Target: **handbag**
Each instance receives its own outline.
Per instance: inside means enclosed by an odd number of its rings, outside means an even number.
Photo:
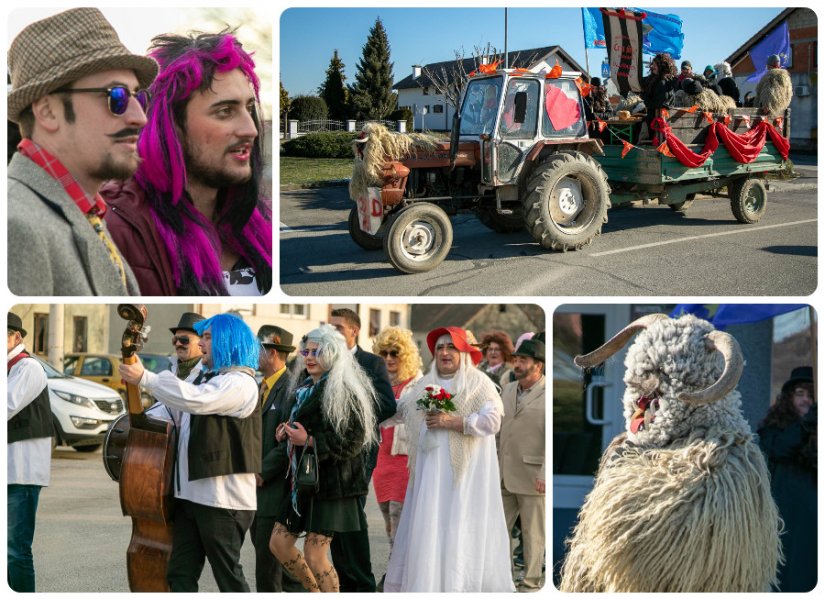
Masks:
[[[318,492],[320,483],[319,478],[319,470],[317,457],[313,448],[309,448],[309,439],[301,454],[298,464],[296,475],[296,482],[299,492],[303,493],[314,494]]]

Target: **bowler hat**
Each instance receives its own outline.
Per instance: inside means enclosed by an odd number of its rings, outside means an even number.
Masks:
[[[170,330],[173,334],[178,330],[187,330],[197,334],[197,332],[194,328],[195,324],[204,320],[205,320],[205,317],[199,314],[191,312],[186,312],[181,315],[180,320],[177,326],[170,328]]]
[[[120,69],[134,71],[141,87],[148,88],[158,73],[158,64],[151,58],[133,54],[121,43],[114,29],[97,8],[74,8],[35,22],[21,31],[13,41],[8,52],[8,64],[12,86],[8,98],[8,119],[18,123],[20,113],[38,99],[57,90],[82,77],[102,71]]]
[[[7,321],[7,329],[9,329],[20,332],[22,337],[26,338],[27,332],[23,327],[21,318],[17,315],[9,311]]]
[[[450,336],[455,347],[461,352],[469,353],[474,364],[478,365],[482,359],[482,352],[476,347],[470,344],[467,338],[467,334],[464,329],[457,327],[442,327],[430,331],[427,336],[427,344],[432,355],[435,355],[435,345],[438,338],[445,334]]]
[[[274,349],[280,352],[289,353],[293,352],[296,348],[293,344],[293,334],[278,326],[272,325],[263,325],[259,330],[257,334],[258,339],[263,347],[269,349]]]
[[[517,350],[512,355],[532,358],[543,363],[545,362],[545,344],[538,340],[532,339],[528,339],[523,341]]]
[[[783,392],[789,388],[799,383],[813,383],[814,380],[813,375],[813,370],[811,366],[801,366],[793,369],[789,379],[783,384],[782,388]]]

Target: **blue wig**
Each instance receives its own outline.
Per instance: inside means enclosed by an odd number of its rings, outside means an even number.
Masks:
[[[198,335],[202,336],[205,331],[210,330],[212,339],[211,344],[212,370],[216,371],[232,367],[248,367],[257,370],[260,347],[260,343],[249,327],[240,317],[227,313],[216,315],[208,319],[194,324],[194,328]]]

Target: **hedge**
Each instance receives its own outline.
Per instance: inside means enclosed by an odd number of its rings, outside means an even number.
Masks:
[[[283,152],[284,156],[315,158],[353,158],[351,143],[357,134],[350,132],[319,132],[305,135],[288,141],[283,144]]]

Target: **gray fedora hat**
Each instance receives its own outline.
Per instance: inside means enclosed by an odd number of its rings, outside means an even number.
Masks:
[[[7,329],[17,331],[21,333],[22,337],[26,338],[27,332],[23,327],[21,318],[15,313],[9,312],[7,319]]]
[[[545,362],[545,345],[542,341],[538,340],[534,338],[523,341],[519,347],[512,355],[515,356],[529,357],[541,362]]]
[[[258,339],[265,348],[270,349],[274,349],[280,352],[289,353],[293,352],[296,348],[293,344],[293,334],[286,330],[278,326],[272,325],[262,325],[257,334]]]
[[[20,113],[38,99],[84,76],[107,70],[122,69],[134,71],[142,88],[148,88],[158,73],[158,63],[152,58],[133,54],[121,43],[115,30],[97,8],[74,8],[32,23],[19,33],[12,43],[8,53],[8,65],[11,78],[11,90],[8,96],[8,119],[18,123]]]

